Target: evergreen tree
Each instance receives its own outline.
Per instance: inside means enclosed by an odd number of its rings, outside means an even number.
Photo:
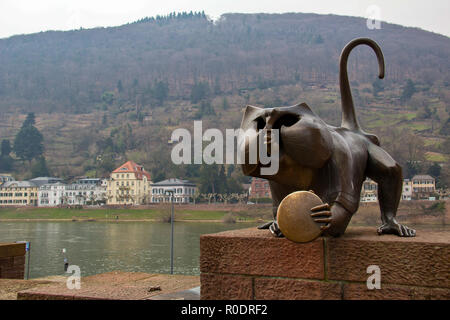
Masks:
[[[223,99],[222,106],[223,110],[228,110],[229,108],[229,104],[227,99],[226,98],[225,96]]]
[[[401,100],[402,102],[406,102],[410,100],[410,99],[416,91],[416,89],[414,83],[411,79],[408,79],[404,88],[401,96]]]
[[[107,114],[105,112],[102,118],[102,126],[105,127],[107,126],[108,122]]]
[[[107,91],[106,93],[105,91],[101,97],[102,101],[107,105],[112,105],[112,104],[114,101],[114,93],[110,91]]]
[[[209,94],[209,86],[207,82],[197,82],[199,83],[195,83],[191,91],[191,101],[192,103],[196,103],[207,97]]]
[[[373,92],[374,97],[377,97],[380,92],[384,91],[384,86],[381,80],[380,79],[376,79],[372,84]]]
[[[43,144],[43,137],[39,130],[34,126],[35,122],[35,118],[34,113],[30,113],[27,117],[22,126],[20,130],[17,134],[14,141],[14,145],[13,149],[17,157],[23,160],[31,160],[40,157],[43,153],[44,149]]]
[[[117,87],[118,92],[121,93],[123,92],[123,88],[122,81],[120,80],[118,80]]]
[[[218,76],[216,76],[214,83],[214,94],[217,95],[221,94],[222,90],[221,91],[220,81]]]
[[[200,184],[200,188],[199,188],[201,193],[218,193],[218,168],[217,164],[208,165],[204,164],[203,164],[200,169],[199,180]]]
[[[28,114],[23,124],[23,126],[34,126],[35,124],[35,114],[33,113],[28,113]]]
[[[450,118],[449,116],[442,126],[439,132],[440,134],[448,136],[450,135]]]
[[[0,172],[8,172],[12,170],[13,168],[13,158],[12,160],[11,156],[0,156]]]
[[[208,115],[214,115],[215,113],[214,109],[209,101],[202,101],[200,106],[200,110],[201,116]]]
[[[34,178],[42,176],[50,176],[50,173],[46,163],[45,157],[44,156],[40,156],[32,166],[31,170],[32,178]]]
[[[157,82],[156,82],[153,88],[153,97],[157,100],[159,105],[162,105],[167,98],[168,97],[169,89],[168,84],[164,82],[160,81],[159,81]]]
[[[3,139],[1,144],[0,163],[0,172],[4,171],[5,172],[11,171],[12,169],[13,164],[13,160],[10,155],[10,154],[12,150],[10,143],[10,141],[6,139]]]
[[[416,175],[420,172],[421,168],[421,166],[416,162],[414,162],[408,161],[406,164],[404,176],[405,178],[410,179],[415,175]]]
[[[228,189],[227,178],[225,174],[225,168],[222,164],[219,170],[217,182],[218,186],[217,187],[217,192],[220,193],[227,193],[228,191]]]
[[[441,166],[437,163],[435,163],[429,167],[427,173],[437,179],[440,177],[441,171]]]
[[[4,157],[9,156],[12,150],[10,143],[10,141],[6,139],[3,139],[1,145],[1,151],[0,153],[2,157]]]

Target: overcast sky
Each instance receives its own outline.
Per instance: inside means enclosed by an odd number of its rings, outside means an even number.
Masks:
[[[0,38],[8,37],[12,35],[32,33],[49,30],[66,30],[104,26],[116,26],[137,20],[143,17],[165,14],[175,11],[203,11],[214,19],[224,13],[236,12],[243,13],[254,13],[261,12],[272,13],[297,12],[346,15],[351,16],[368,17],[370,11],[373,15],[379,8],[380,20],[423,29],[450,36],[450,0],[306,0],[175,0],[79,0],[0,0]],[[369,8],[375,4],[375,10]]]

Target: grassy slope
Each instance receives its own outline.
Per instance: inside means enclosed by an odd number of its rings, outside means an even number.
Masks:
[[[80,220],[94,219],[97,220],[114,220],[117,215],[120,220],[161,220],[170,214],[169,208],[143,209],[110,209],[106,208],[84,209],[54,208],[0,208],[0,220],[15,219],[46,219],[69,220],[75,219]],[[175,207],[175,215],[177,220],[216,220],[221,221],[228,212],[223,210],[187,210],[179,207]],[[236,217],[241,220],[246,218],[241,216],[237,212]]]
[[[115,216],[119,217],[118,221],[143,220],[167,221],[170,214],[170,206],[159,206],[150,208],[104,208],[82,209],[54,208],[0,208],[0,221],[13,220],[41,219],[46,220],[70,220],[75,219],[79,221],[91,219],[98,221],[115,220]],[[212,205],[186,206],[175,206],[175,219],[190,221],[223,221],[225,216],[231,216],[237,221],[246,221],[251,222],[263,220],[268,221],[272,218],[271,205]],[[400,203],[397,217],[400,222],[413,225],[427,225],[448,226],[450,215],[450,201],[437,201],[433,202],[425,201],[404,201]],[[352,219],[351,224],[356,225],[377,226],[381,223],[378,203],[366,203],[360,205],[359,209]]]

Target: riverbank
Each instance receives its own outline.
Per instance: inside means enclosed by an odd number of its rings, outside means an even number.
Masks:
[[[43,221],[104,222],[170,222],[170,205],[147,205],[149,206],[111,207],[57,208],[53,207],[48,208],[38,207],[6,207],[0,208],[0,221]],[[272,218],[272,208],[271,204],[248,205],[244,204],[190,204],[188,205],[175,205],[175,221],[190,222],[252,222],[267,221]],[[412,224],[449,225],[450,209],[449,201],[402,201],[399,207],[397,217],[400,222]],[[351,221],[354,225],[378,226],[380,222],[380,213],[378,203],[362,203]]]
[[[135,207],[115,208],[98,207],[96,208],[40,208],[32,207],[0,208],[0,221],[71,221],[75,222],[80,221],[127,222],[146,221],[150,222],[163,221],[170,221],[170,206],[154,206],[142,208]],[[232,222],[250,222],[271,219],[270,207],[266,206],[227,206],[199,205],[195,207],[191,206],[175,206],[174,214],[176,221],[193,222],[219,222],[223,221]]]

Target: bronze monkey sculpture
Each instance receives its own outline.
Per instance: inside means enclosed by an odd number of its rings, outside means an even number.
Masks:
[[[379,68],[379,79],[384,77],[384,59],[381,49],[375,41],[367,38],[359,38],[348,43],[341,53],[339,78],[342,107],[342,122],[340,127],[329,126],[321,119],[304,103],[292,106],[266,109],[250,106],[246,107],[241,124],[242,130],[253,129],[257,132],[253,139],[275,129],[279,129],[279,169],[276,174],[268,176],[261,175],[262,163],[250,164],[246,159],[242,167],[245,175],[268,179],[273,199],[273,211],[274,221],[258,227],[262,229],[269,228],[275,236],[283,236],[277,225],[276,218],[278,206],[285,197],[293,192],[303,190],[311,190],[323,200],[326,204],[311,208],[311,215],[315,222],[319,224],[325,235],[338,236],[344,233],[352,216],[358,209],[363,181],[368,177],[378,183],[378,194],[382,224],[378,229],[378,234],[394,234],[404,237],[415,237],[416,231],[400,224],[395,219],[402,191],[402,168],[381,146],[377,137],[364,132],[360,127],[356,117],[347,71],[347,61],[352,48],[364,44],[370,46],[377,56]],[[242,138],[239,148],[248,156],[250,140]]]

